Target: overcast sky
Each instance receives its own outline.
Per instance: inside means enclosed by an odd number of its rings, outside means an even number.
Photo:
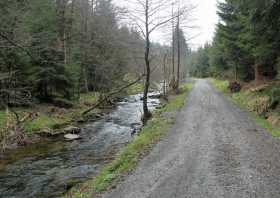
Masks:
[[[197,5],[197,7],[193,12],[194,18],[196,18],[195,24],[199,27],[195,32],[196,34],[196,32],[200,33],[198,37],[197,37],[191,41],[192,45],[197,46],[195,47],[200,46],[207,42],[211,42],[214,35],[215,29],[215,25],[216,25],[218,21],[218,17],[216,13],[217,11],[217,1],[215,0],[192,0],[193,4]]]
[[[198,46],[202,46],[207,42],[211,42],[213,38],[215,30],[215,25],[216,25],[218,21],[218,17],[216,13],[217,11],[217,0],[181,0],[182,3],[187,3],[189,2],[196,7],[192,12],[192,19],[190,24],[187,25],[196,26],[198,27],[194,29],[185,29],[184,31],[186,35],[187,39],[196,35],[198,35],[196,37],[189,41],[189,43],[193,49],[200,47]],[[165,33],[165,35],[164,35],[162,30],[160,30],[152,33],[152,40],[157,42],[164,43],[168,43],[170,42]],[[126,3],[123,3],[123,0],[115,0],[114,3],[122,7],[126,7]]]

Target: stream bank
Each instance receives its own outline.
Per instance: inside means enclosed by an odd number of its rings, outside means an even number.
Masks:
[[[153,112],[153,116],[141,130],[139,134],[119,152],[117,154],[113,161],[109,163],[99,172],[93,178],[81,185],[71,190],[65,197],[70,198],[84,197],[83,198],[97,197],[105,191],[115,188],[118,183],[130,173],[132,172],[137,165],[139,161],[149,153],[155,144],[159,142],[165,135],[169,130],[173,123],[179,111],[184,104],[187,96],[189,92],[192,88],[192,83],[185,83],[180,87],[180,91],[175,95],[169,94],[168,101],[160,106]]]
[[[106,104],[99,106],[87,114],[82,116],[83,112],[95,105],[99,100],[100,94],[96,92],[90,92],[85,94],[81,94],[79,100],[72,103],[67,109],[62,107],[55,106],[54,104],[44,103],[35,104],[31,107],[7,109],[4,111],[0,111],[0,160],[6,151],[12,150],[45,140],[55,139],[70,133],[74,133],[76,134],[80,131],[76,129],[81,127],[86,123],[98,121],[115,109],[115,105],[130,95],[134,95],[140,93],[139,89],[133,87],[126,93],[120,93],[116,96],[108,101]],[[68,129],[70,128],[74,129],[74,131]],[[20,122],[16,121],[20,119]],[[17,114],[18,118],[15,116]]]
[[[272,135],[276,137],[280,137],[280,106],[279,87],[280,83],[277,81],[265,82],[262,84],[257,85],[253,84],[249,84],[243,83],[243,87],[241,91],[236,93],[231,93],[228,88],[229,86],[229,81],[226,80],[210,79],[210,82],[220,91],[224,94],[230,97],[231,100],[242,108],[243,108],[250,112],[251,117],[260,125],[269,131]],[[272,104],[276,104],[275,106]]]
[[[121,148],[133,139],[133,133],[137,127],[141,128],[141,117],[142,107],[141,94],[137,94],[128,97],[117,103],[115,109],[96,122],[89,123],[83,126],[80,135],[82,139],[71,142],[65,142],[64,137],[41,141],[15,150],[8,151],[0,162],[0,195],[6,198],[19,197],[31,198],[34,197],[58,197],[62,195],[73,186],[87,180],[93,175],[97,173],[100,168]],[[154,109],[160,103],[158,99],[153,99],[149,98],[149,105],[150,109]]]

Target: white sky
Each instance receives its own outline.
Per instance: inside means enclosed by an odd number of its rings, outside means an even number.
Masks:
[[[194,48],[196,48],[203,45],[207,42],[211,42],[213,38],[215,32],[215,28],[217,23],[219,19],[217,13],[217,0],[192,0],[193,4],[198,6],[197,7],[194,11],[193,15],[196,20],[194,23],[200,28],[194,31],[193,30],[194,34],[199,33],[199,36],[192,40],[190,42]]]
[[[187,25],[190,26],[194,26],[198,27],[193,29],[186,28],[184,29],[187,39],[197,36],[188,42],[189,44],[193,49],[199,48],[197,47],[202,46],[207,42],[211,42],[213,38],[215,31],[215,25],[216,25],[218,21],[218,17],[216,13],[217,11],[217,0],[181,0],[181,3],[189,3],[195,6],[196,7],[192,12],[190,21],[192,21]],[[170,42],[167,35],[163,33],[165,31],[161,30],[158,30],[151,35],[153,41],[163,43],[168,43]],[[114,3],[120,6],[124,7],[127,5],[122,1],[124,0],[115,0]]]

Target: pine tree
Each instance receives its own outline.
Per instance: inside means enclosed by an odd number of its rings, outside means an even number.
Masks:
[[[57,45],[58,36],[56,26],[56,6],[55,2],[51,1],[39,0],[34,1],[31,5],[31,10],[28,16],[27,15],[26,26],[28,27],[28,31],[31,37],[31,41],[30,52],[34,55],[35,59],[31,60],[31,66],[28,77],[32,83],[34,87],[35,94],[41,99],[49,101],[54,97],[70,97],[68,90],[70,84],[65,74],[64,61],[64,52]]]

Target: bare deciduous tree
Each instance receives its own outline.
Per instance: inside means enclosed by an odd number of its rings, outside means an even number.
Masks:
[[[148,108],[147,102],[149,89],[150,85],[151,65],[151,34],[157,30],[169,24],[171,21],[179,16],[183,15],[187,12],[188,8],[186,6],[182,6],[176,15],[169,12],[170,7],[175,3],[169,0],[127,0],[128,5],[128,14],[129,18],[134,26],[139,30],[145,40],[145,72],[146,76],[144,89],[143,102],[143,121],[144,123],[152,116]],[[133,4],[134,6],[130,5]]]

